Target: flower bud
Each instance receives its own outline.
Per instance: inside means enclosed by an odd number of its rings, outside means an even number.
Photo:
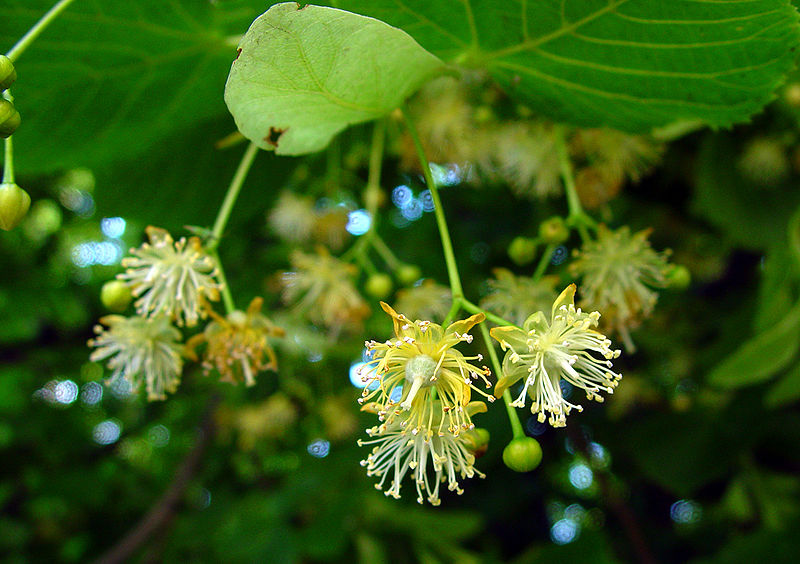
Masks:
[[[488,449],[490,438],[490,434],[488,430],[484,428],[475,428],[462,434],[467,447],[476,457],[480,457],[484,455]]]
[[[365,285],[365,290],[367,294],[375,298],[383,299],[389,296],[393,288],[393,283],[391,277],[384,273],[377,273],[369,276]]]
[[[12,61],[6,55],[0,55],[0,91],[6,90],[15,82],[17,75]]]
[[[677,290],[685,290],[691,284],[691,274],[688,269],[682,265],[674,264],[669,268],[665,274],[668,285],[669,288]]]
[[[120,280],[112,280],[105,283],[101,290],[101,303],[109,310],[116,313],[123,312],[129,305],[132,299],[132,293],[127,284]]]
[[[558,216],[553,216],[540,224],[539,229],[539,236],[546,244],[563,244],[569,237],[569,230],[566,225],[564,220]]]
[[[517,265],[522,266],[528,264],[535,258],[537,243],[535,240],[523,237],[516,237],[511,243],[508,248],[508,255]]]
[[[20,124],[21,119],[19,114],[12,103],[4,98],[0,98],[0,137],[7,138],[13,134]]]
[[[399,267],[396,272],[396,275],[399,281],[404,285],[408,285],[412,284],[421,278],[422,274],[420,268],[415,265],[404,264]]]
[[[540,464],[542,457],[542,451],[538,441],[530,437],[520,437],[512,440],[505,448],[503,452],[503,461],[507,467],[517,472],[527,472],[533,470]]]
[[[30,196],[15,183],[4,183],[0,185],[0,228],[4,230],[9,231],[18,225],[25,216],[30,206]]]

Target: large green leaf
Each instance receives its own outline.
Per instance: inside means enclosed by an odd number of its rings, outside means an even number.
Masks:
[[[275,5],[254,22],[239,45],[239,55],[232,66],[225,91],[225,100],[241,132],[263,149],[273,149],[281,155],[299,155],[323,149],[334,135],[351,124],[368,121],[382,116],[396,108],[425,81],[443,70],[444,64],[422,48],[404,32],[377,20],[330,8],[311,6],[300,8],[296,2]]]
[[[711,384],[726,388],[736,388],[754,384],[767,380],[789,364],[796,355],[800,344],[800,303],[798,303],[779,321],[769,329],[743,344],[738,350],[715,367],[709,375],[708,380]]]
[[[770,387],[764,398],[765,405],[772,408],[781,407],[794,402],[800,399],[800,363],[798,363],[784,376],[777,382]]]
[[[333,5],[378,18],[408,31],[421,45],[446,60],[487,69],[511,95],[548,117],[582,126],[609,126],[634,133],[679,121],[722,126],[747,119],[767,102],[793,62],[793,50],[798,42],[797,14],[787,0],[518,0],[510,3],[493,0],[338,0]]]
[[[12,89],[23,121],[15,137],[18,173],[47,172],[75,166],[95,166],[117,159],[137,156],[166,137],[186,127],[226,113],[222,97],[226,73],[237,52],[228,36],[240,33],[265,6],[264,0],[227,0],[223,2],[184,0],[138,0],[134,2],[81,0],[69,6],[21,56],[16,65],[19,77]],[[0,47],[7,49],[54,4],[53,0],[6,0],[0,4]]]

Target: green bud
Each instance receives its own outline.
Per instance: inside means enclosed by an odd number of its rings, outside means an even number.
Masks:
[[[686,266],[680,265],[671,265],[665,274],[669,288],[679,290],[684,290],[689,287],[691,280],[691,274]]]
[[[132,299],[132,294],[130,289],[122,280],[112,280],[105,283],[101,290],[101,303],[109,310],[118,313],[124,311],[128,306]]]
[[[568,239],[570,233],[563,218],[557,216],[553,216],[540,224],[539,229],[539,236],[546,244],[562,244]]]
[[[511,243],[508,248],[508,255],[517,265],[522,266],[532,262],[536,254],[537,241],[533,239],[522,237],[516,237]]]
[[[12,135],[19,125],[20,125],[21,119],[19,114],[12,103],[4,98],[0,98],[0,137],[6,138]]]
[[[536,468],[540,463],[542,459],[542,451],[538,441],[530,437],[521,437],[512,440],[505,448],[503,452],[503,461],[507,467],[517,472],[527,472]]]
[[[494,119],[494,114],[490,106],[483,105],[482,106],[478,106],[475,110],[473,117],[476,123],[480,124],[484,124],[488,123]]]
[[[422,274],[420,269],[417,265],[404,264],[399,267],[396,272],[396,275],[401,284],[406,285],[412,284],[421,278]]]
[[[17,75],[12,61],[6,55],[0,55],[0,91],[6,90],[15,82]]]
[[[30,196],[15,183],[4,183],[0,185],[0,227],[4,230],[9,231],[16,227],[25,216],[30,206]]]
[[[477,457],[482,456],[488,449],[490,438],[490,434],[488,430],[484,428],[475,428],[462,434],[463,437],[468,449]]]
[[[384,273],[376,273],[368,277],[365,286],[365,290],[367,294],[375,298],[382,299],[387,297],[391,292],[393,288],[393,283],[391,277]]]
[[[375,186],[369,186],[365,189],[364,196],[364,204],[369,209],[377,209],[383,206],[387,200],[385,191],[379,187]]]

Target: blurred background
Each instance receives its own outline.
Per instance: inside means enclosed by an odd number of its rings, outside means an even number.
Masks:
[[[543,462],[536,471],[520,474],[503,466],[502,449],[512,437],[506,414],[499,403],[475,420],[492,435],[487,451],[475,464],[488,477],[464,481],[462,497],[445,491],[441,507],[418,506],[407,483],[401,501],[383,496],[358,462],[367,455],[355,442],[375,420],[357,405],[365,339],[386,340],[392,325],[376,304],[382,298],[410,316],[440,320],[448,311],[447,277],[431,205],[410,140],[394,115],[386,119],[387,143],[375,218],[364,199],[372,125],[357,126],[340,135],[326,152],[299,159],[259,153],[219,248],[234,299],[241,310],[257,295],[265,298],[264,313],[287,333],[274,339],[279,371],[259,373],[255,387],[233,386],[187,362],[181,385],[165,402],[149,402],[122,380],[106,386],[104,365],[88,361],[92,328],[108,311],[100,301],[100,287],[118,273],[129,248],[141,245],[148,224],[166,228],[177,238],[212,223],[243,150],[221,96],[237,37],[266,6],[241,0],[108,7],[80,0],[19,60],[14,96],[24,123],[14,137],[17,178],[34,202],[19,228],[0,236],[0,556],[4,562],[162,561],[291,562],[610,562],[795,562],[800,546],[800,361],[800,321],[793,318],[800,277],[796,256],[800,169],[800,75],[790,75],[772,103],[749,123],[724,131],[701,130],[668,143],[606,130],[567,130],[579,195],[587,212],[609,226],[651,231],[649,241],[692,275],[688,286],[662,289],[652,315],[630,331],[637,350],[615,363],[625,377],[612,397],[569,417],[567,429],[553,429],[520,410],[524,430],[542,444]],[[552,126],[478,73],[432,82],[410,102],[441,190],[466,294],[512,312],[529,297],[523,279],[532,275],[544,245],[527,257],[511,250],[516,237],[535,239],[541,222],[567,209],[552,161]],[[374,224],[391,251],[353,262],[348,275],[366,308],[332,321],[296,306],[286,292],[287,273],[299,272],[293,253],[344,255]],[[11,45],[50,7],[50,1],[0,1],[0,45]],[[581,241],[575,235],[545,258],[554,288],[573,282],[568,268]]]

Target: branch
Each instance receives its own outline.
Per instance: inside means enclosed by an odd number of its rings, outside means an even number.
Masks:
[[[215,395],[210,398],[200,424],[197,441],[193,448],[186,456],[177,471],[169,487],[134,528],[129,531],[120,541],[94,562],[97,564],[116,564],[128,561],[145,542],[155,533],[166,525],[173,516],[177,506],[190,482],[197,471],[204,452],[215,432],[214,413],[220,400],[219,396]]]

